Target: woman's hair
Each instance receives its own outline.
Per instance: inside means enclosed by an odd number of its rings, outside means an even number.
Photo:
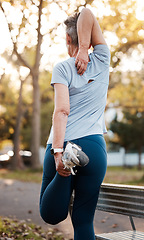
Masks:
[[[72,44],[78,46],[78,42],[77,27],[77,21],[80,14],[81,13],[75,13],[74,15],[67,18],[64,22],[64,23],[66,26],[66,33],[70,36],[72,40]]]

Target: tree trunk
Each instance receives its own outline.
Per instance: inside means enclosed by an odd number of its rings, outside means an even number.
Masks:
[[[31,160],[31,164],[33,169],[38,169],[40,166],[39,156],[40,140],[40,92],[38,80],[39,77],[38,74],[33,76],[33,105],[32,122],[32,136],[31,149],[32,155]]]
[[[24,165],[23,160],[19,153],[20,149],[20,130],[21,126],[22,112],[22,95],[23,81],[21,81],[21,83],[19,93],[19,98],[17,112],[16,124],[15,127],[13,143],[14,145],[13,152],[14,150],[14,156],[12,157],[12,161],[11,165],[12,169],[18,169],[16,168],[23,169],[24,167]]]
[[[142,169],[141,160],[141,154],[142,150],[141,152],[141,147],[139,148],[138,157],[138,170],[141,170]]]
[[[41,55],[40,51],[42,40],[42,36],[40,32],[41,26],[41,20],[42,10],[43,0],[40,0],[39,4],[38,23],[38,30],[37,28],[38,36],[38,41],[36,49],[35,63],[33,68],[31,72],[32,77],[33,81],[33,105],[32,124],[32,143],[31,147],[32,155],[31,161],[32,159],[32,168],[34,169],[38,169],[40,166],[39,154],[40,144],[40,137],[41,133],[40,124],[40,91],[38,79],[39,79],[39,70]]]
[[[126,150],[127,152],[126,148],[122,147],[120,150],[120,151],[122,158],[123,164],[123,168],[126,168]]]

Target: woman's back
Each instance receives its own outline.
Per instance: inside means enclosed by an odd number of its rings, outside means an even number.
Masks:
[[[109,83],[109,71],[110,53],[107,45],[101,45],[103,44],[94,46],[94,51],[89,56],[90,60],[88,64],[86,72],[82,76],[78,75],[75,65],[75,58],[70,58],[63,62],[56,65],[53,71],[53,74],[51,84],[57,83],[61,83],[68,86],[69,90],[70,108],[70,112],[67,123],[65,137],[65,141],[74,139],[93,134],[103,134],[106,130],[104,118],[104,111],[106,103],[108,85]],[[48,142],[48,144],[52,142],[52,130]]]

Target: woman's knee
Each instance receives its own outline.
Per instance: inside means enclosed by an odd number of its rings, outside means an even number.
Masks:
[[[43,220],[47,223],[53,225],[55,225],[59,223],[67,218],[68,212],[64,212],[64,211],[60,213],[58,212],[52,212],[45,209],[40,208],[40,214]]]

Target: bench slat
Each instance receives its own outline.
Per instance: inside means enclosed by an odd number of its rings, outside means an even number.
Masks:
[[[132,200],[128,202],[126,202],[122,200],[121,201],[119,200],[113,200],[109,199],[99,198],[99,204],[103,204],[104,203],[106,205],[118,207],[122,207],[130,209],[133,209],[131,210],[135,209],[143,211],[144,209],[144,204],[139,203],[135,202],[132,201]]]
[[[144,218],[144,212],[139,211],[135,210],[136,211],[122,208],[108,207],[107,207],[104,205],[98,205],[97,208],[97,210],[109,212],[113,213],[120,214],[128,216],[136,217],[140,218]]]
[[[111,212],[125,215],[137,217],[144,218],[144,187],[140,187],[140,188],[133,186],[118,185],[102,184],[98,201],[97,205],[97,209],[99,210]]]
[[[103,239],[108,240],[144,240],[144,233],[137,231],[122,231],[124,232],[119,232],[107,233],[96,235],[96,240],[105,240]]]
[[[122,194],[127,196],[128,195],[137,196],[135,197],[139,196],[144,197],[144,188],[140,189],[141,190],[136,189],[132,189],[124,188],[125,189],[118,187],[112,187],[114,188],[103,186],[102,184],[101,189],[101,193],[107,193],[112,192],[110,193],[117,194],[122,193]]]
[[[127,194],[128,195],[126,195],[119,193],[120,194],[105,193],[104,192],[102,193],[100,192],[99,196],[100,200],[102,198],[108,199],[119,200],[123,201],[122,200],[126,202],[132,202],[130,201],[137,203],[143,204],[144,206],[144,196],[138,196],[138,194],[135,198],[134,195],[132,199],[132,196]]]
[[[102,185],[101,185],[103,189],[105,188],[116,189],[120,189],[125,190],[123,189],[131,190],[135,190],[142,191],[143,193],[144,189],[144,186],[129,185],[121,184],[114,184],[106,183],[102,183]]]
[[[140,217],[144,218],[144,209],[143,205],[141,206],[137,204],[135,205],[130,203],[118,202],[111,201],[99,200],[97,207],[97,209],[104,211],[104,210],[108,210],[108,209],[115,212],[117,211],[117,213],[122,212],[124,213],[122,214],[129,214],[133,216],[142,216]]]

